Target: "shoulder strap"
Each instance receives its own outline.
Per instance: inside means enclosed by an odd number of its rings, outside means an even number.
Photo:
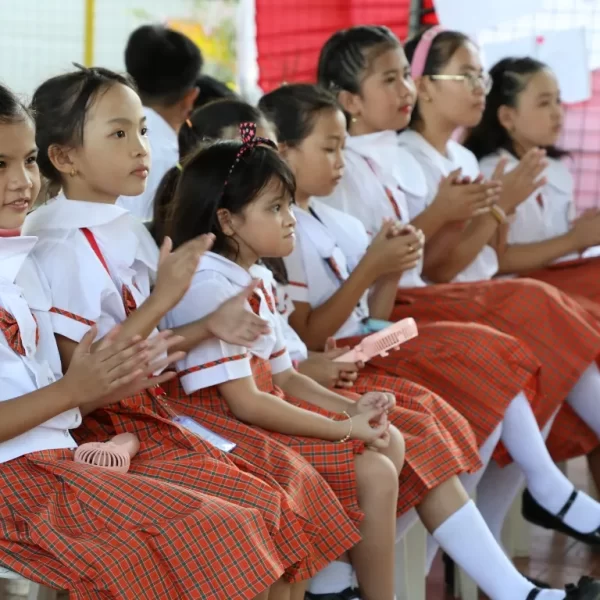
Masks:
[[[105,259],[91,230],[87,228],[81,228],[80,230],[86,238],[92,249],[109,275],[110,273]]]

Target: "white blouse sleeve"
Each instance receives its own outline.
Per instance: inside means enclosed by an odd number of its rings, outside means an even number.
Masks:
[[[189,352],[186,357],[177,363],[177,368],[181,382],[186,393],[190,394],[197,390],[228,382],[237,379],[252,376],[249,351],[246,347],[227,343],[216,338],[209,338]],[[194,282],[180,303],[168,314],[163,323],[168,328],[180,327],[198,320],[213,312],[224,302],[234,296],[237,292],[229,282],[223,279],[205,279],[200,274],[196,274]]]
[[[114,326],[115,322],[105,323],[106,318],[102,314],[102,301],[105,291],[103,287],[104,277],[94,277],[95,270],[91,269],[85,253],[79,252],[77,247],[67,241],[60,242],[55,240],[41,238],[34,250],[35,257],[49,284],[52,304],[50,311],[54,332],[74,341],[79,342],[92,325],[98,325],[99,334],[103,335]]]

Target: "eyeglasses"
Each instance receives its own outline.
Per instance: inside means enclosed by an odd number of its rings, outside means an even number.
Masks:
[[[461,81],[473,91],[477,89],[483,90],[486,95],[490,93],[492,86],[492,78],[488,73],[484,72],[485,73],[477,74],[469,73],[458,75],[444,75],[446,74],[432,75],[427,76],[432,80],[449,81]]]

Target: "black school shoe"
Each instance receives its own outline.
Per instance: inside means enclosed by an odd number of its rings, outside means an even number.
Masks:
[[[455,564],[451,557],[445,553],[443,553],[443,559],[445,570],[445,583],[447,592],[452,593],[454,592],[455,582]],[[544,589],[550,589],[551,587],[549,584],[543,581],[523,575],[525,578],[537,588]]]
[[[554,515],[537,503],[527,489],[524,490],[522,500],[522,516],[529,522],[543,528],[557,531],[567,535],[572,538],[591,546],[600,549],[600,528],[590,533],[581,533],[566,525],[563,520],[565,516],[577,497],[578,491],[574,490],[566,503],[556,516]]]
[[[319,594],[313,594],[309,592],[305,592],[305,600],[360,600],[359,590],[356,588],[347,588],[341,592],[337,593]]]
[[[577,584],[570,584],[566,586],[566,600],[600,600],[600,581],[591,578],[586,576],[581,578]],[[538,596],[541,590],[537,589],[531,591],[526,600],[535,600]]]

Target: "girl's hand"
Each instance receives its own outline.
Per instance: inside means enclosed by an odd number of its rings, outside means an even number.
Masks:
[[[381,276],[393,273],[401,273],[411,269],[418,265],[423,253],[422,238],[412,226],[406,226],[400,231],[395,221],[386,218],[383,223],[382,228],[373,240],[366,253],[364,259],[370,262],[377,279]]]
[[[328,340],[325,352],[321,353],[313,353],[305,360],[298,365],[298,371],[316,381],[324,387],[329,388],[335,387],[348,389],[352,387],[357,378],[360,365],[355,363],[335,362],[334,359],[349,351],[351,348],[336,348],[334,341]]]
[[[247,309],[246,302],[258,285],[259,281],[255,280],[244,290],[224,303],[208,317],[208,328],[213,336],[228,343],[249,347],[262,335],[267,335],[271,331],[268,323]]]
[[[462,177],[460,168],[453,171],[446,177],[442,178],[438,188],[438,192],[433,201],[432,206],[437,206],[444,216],[446,222],[466,221],[478,216],[489,212],[492,205],[499,200],[502,184],[497,181],[484,181],[482,176],[478,176],[473,182],[467,177]]]
[[[387,414],[394,408],[396,407],[396,399],[394,394],[387,392],[373,391],[365,394],[356,402],[356,412],[359,414],[375,409],[384,410]]]
[[[103,397],[111,394],[122,387],[129,385],[143,373],[144,365],[148,358],[148,344],[139,336],[135,336],[129,340],[118,342],[114,341],[118,335],[119,327],[115,327],[93,351],[92,347],[97,333],[97,328],[93,325],[82,339],[74,351],[68,370],[60,381],[65,390],[73,399],[76,406],[89,403],[93,403]]]
[[[211,234],[206,234],[193,239],[183,244],[176,250],[172,252],[172,241],[169,237],[165,237],[160,252],[156,284],[151,296],[160,301],[161,306],[165,313],[175,306],[185,294],[189,287],[202,255],[211,248],[215,237]]]
[[[360,440],[370,445],[376,445],[378,440],[385,434],[389,426],[387,418],[386,411],[381,409],[372,409],[368,411],[351,417],[352,427],[351,439],[355,439]]]
[[[144,342],[143,360],[133,377],[107,394],[97,394],[96,399],[104,401],[96,407],[112,404],[141,391],[158,386],[176,376],[175,371],[162,371],[171,364],[180,360],[185,356],[185,352],[176,352],[172,354],[168,354],[169,349],[175,345],[180,344],[184,339],[180,336],[175,336],[170,330],[164,330]],[[101,351],[102,346],[95,351],[94,355]]]
[[[570,234],[573,239],[578,250],[582,251],[592,246],[600,245],[600,212],[597,208],[586,212],[572,222]]]
[[[513,213],[517,207],[539,189],[547,183],[547,179],[540,176],[546,168],[548,164],[545,151],[537,148],[533,148],[526,153],[513,170],[505,174],[506,160],[501,158],[491,178],[502,182],[502,191],[498,203],[508,215]]]

